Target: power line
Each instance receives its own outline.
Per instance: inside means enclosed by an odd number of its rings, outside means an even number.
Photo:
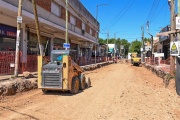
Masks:
[[[149,20],[150,22],[157,11],[157,9],[159,5],[159,0],[157,0],[157,2],[153,13],[152,14],[151,18],[149,18]]]
[[[123,17],[123,16],[130,8],[133,4],[135,2],[135,0],[133,0],[133,2],[131,3],[132,0],[129,1],[128,4],[123,7],[123,9],[114,17],[113,20],[111,20],[111,22],[108,25],[107,24],[105,28],[103,28],[103,30],[106,29],[108,27],[109,28],[110,26],[112,26],[115,24],[120,20],[121,17]],[[127,9],[125,9],[127,7]],[[122,16],[121,13],[122,13]],[[129,5],[129,4],[131,4]],[[127,6],[128,6],[128,7]],[[114,22],[113,22],[114,21]]]
[[[166,4],[166,1],[163,6],[162,6],[160,10],[156,15],[156,16],[154,17],[155,18],[150,21],[152,24],[153,20],[157,19],[156,18],[160,13],[162,11]]]

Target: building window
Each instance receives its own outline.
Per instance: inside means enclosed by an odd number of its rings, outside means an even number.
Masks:
[[[70,18],[70,22],[72,25],[76,25],[76,21],[75,17],[71,15]]]
[[[63,50],[64,48],[63,47],[63,43],[65,43],[65,40],[59,38],[55,38],[53,43],[54,43],[53,49],[56,50]]]
[[[35,55],[39,54],[39,46],[37,41],[38,39],[37,34],[29,32],[28,35],[28,40],[29,38],[27,45],[27,54],[30,55]],[[44,52],[45,50],[45,56],[49,56],[50,54],[50,47],[49,42],[50,38],[45,36],[41,36],[42,44],[42,48]]]
[[[85,23],[82,22],[82,30],[85,30]]]
[[[90,35],[92,35],[92,29],[90,29]]]
[[[61,8],[57,3],[53,2],[51,2],[51,12],[55,15],[59,17],[61,16]]]

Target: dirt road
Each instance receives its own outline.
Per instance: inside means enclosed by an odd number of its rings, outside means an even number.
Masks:
[[[69,120],[154,120],[180,120],[180,97],[177,96],[173,87],[173,83],[171,83],[170,88],[164,88],[163,84],[162,79],[157,77],[149,71],[142,67],[137,67],[119,63],[117,64],[113,64],[90,72],[86,72],[87,76],[91,78],[92,83],[92,87],[83,91],[76,95],[72,95],[68,93],[58,92],[51,92],[45,95],[39,90],[34,90],[1,99],[0,108],[0,119],[3,120]]]

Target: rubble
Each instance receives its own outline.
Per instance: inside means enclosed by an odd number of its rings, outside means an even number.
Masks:
[[[171,76],[170,73],[169,73],[158,68],[158,67],[147,64],[143,64],[143,66],[149,70],[150,71],[151,71],[159,77],[163,79],[163,84],[164,82],[165,87],[168,87],[170,80],[174,78],[174,76]]]
[[[37,87],[37,78],[26,79],[20,78],[13,78],[15,79],[11,79],[7,81],[4,81],[0,82],[0,96],[6,96],[15,95],[17,93],[27,91],[32,89],[36,89]]]

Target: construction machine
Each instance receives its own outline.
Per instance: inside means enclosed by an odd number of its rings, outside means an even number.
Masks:
[[[136,53],[131,53],[131,64],[136,65],[140,66],[139,65],[141,64],[141,60],[140,56]]]
[[[45,93],[50,90],[65,91],[70,91],[70,93],[74,94],[78,93],[79,89],[83,90],[84,89],[87,87],[90,87],[91,83],[90,78],[86,78],[84,74],[83,75],[84,70],[72,60],[70,54],[71,56],[72,51],[70,50],[52,50],[51,54],[51,58],[49,63],[44,65],[42,65],[42,62],[39,62],[40,61],[42,61],[42,57],[40,56],[38,56],[38,87],[39,88]]]

